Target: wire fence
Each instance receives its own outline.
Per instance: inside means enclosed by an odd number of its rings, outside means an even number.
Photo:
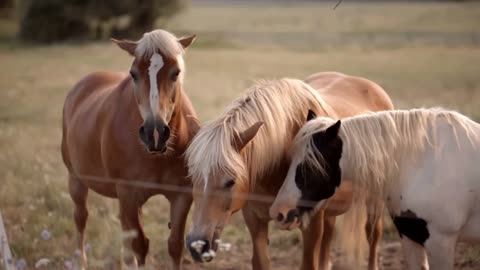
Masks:
[[[187,186],[159,183],[150,181],[142,180],[119,178],[102,177],[98,176],[82,174],[71,174],[77,178],[91,181],[112,184],[116,184],[148,189],[154,189],[159,191],[181,193],[185,194],[200,195],[219,197],[226,197],[234,199],[240,199],[252,202],[271,203],[275,202],[276,196],[255,193],[251,192],[245,193],[234,193],[227,190],[223,191],[216,190],[212,192],[205,189],[202,191],[195,191],[191,186]],[[311,207],[313,202],[305,201],[299,201],[297,205],[300,206]]]

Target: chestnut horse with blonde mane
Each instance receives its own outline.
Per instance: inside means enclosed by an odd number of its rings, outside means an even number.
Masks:
[[[261,82],[254,85],[247,94],[232,102],[226,109],[223,114],[200,129],[190,145],[186,153],[190,175],[194,186],[194,200],[193,225],[187,237],[187,244],[193,259],[200,262],[212,260],[221,232],[233,213],[242,210],[246,224],[250,232],[253,244],[253,269],[269,269],[268,240],[268,223],[271,219],[269,209],[274,197],[283,183],[290,163],[290,148],[294,137],[306,121],[305,108],[312,109],[316,114],[338,119],[370,111],[389,110],[393,108],[391,100],[381,87],[366,79],[333,72],[325,72],[312,75],[304,81],[292,79],[285,79]],[[334,228],[335,216],[344,213],[350,206],[352,196],[351,187],[341,186],[327,209],[318,213],[311,221],[310,226],[302,231],[304,243],[302,269],[325,269],[329,267],[329,250]],[[367,225],[371,251],[369,264],[371,269],[377,269],[377,252],[382,230],[381,218]],[[283,216],[274,216],[273,219],[293,219],[297,217]],[[273,198],[268,200],[258,198]]]
[[[117,45],[134,57],[130,73],[96,72],[85,77],[73,87],[66,98],[63,114],[62,156],[69,173],[69,191],[75,206],[74,217],[79,236],[78,243],[82,259],[82,268],[86,266],[86,256],[84,248],[86,223],[88,215],[86,200],[90,189],[104,196],[118,199],[119,203],[121,225],[124,231],[134,231],[134,236],[125,240],[125,246],[135,254],[123,257],[126,265],[144,265],[150,242],[142,230],[141,215],[141,207],[152,195],[163,194],[170,203],[170,235],[168,241],[168,249],[175,269],[180,268],[184,244],[184,234],[186,218],[192,201],[191,193],[178,193],[157,188],[158,184],[183,186],[187,188],[192,185],[187,176],[183,154],[194,135],[194,130],[189,126],[188,117],[196,117],[189,99],[183,90],[184,66],[184,50],[193,42],[195,35],[177,39],[173,34],[162,30],[156,30],[145,34],[138,42],[111,40]]]

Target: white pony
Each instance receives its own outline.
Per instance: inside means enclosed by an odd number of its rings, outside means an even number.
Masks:
[[[457,112],[435,109],[424,109],[388,111],[356,116],[339,121],[324,117],[317,118],[306,123],[296,136],[293,147],[293,157],[286,180],[281,188],[271,209],[276,209],[286,215],[294,215],[299,218],[290,221],[300,225],[308,223],[309,217],[318,210],[324,208],[343,179],[352,179],[354,195],[354,204],[384,200],[396,227],[401,236],[403,249],[409,269],[453,269],[455,245],[457,241],[480,241],[480,125]]]

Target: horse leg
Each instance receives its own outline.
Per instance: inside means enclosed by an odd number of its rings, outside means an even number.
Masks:
[[[80,252],[82,269],[84,269],[87,265],[87,259],[85,251],[85,229],[88,216],[87,202],[86,202],[88,194],[88,188],[81,183],[79,179],[75,178],[71,175],[69,175],[69,192],[72,199],[75,205],[74,214],[74,218],[78,234],[77,245]]]
[[[412,270],[416,269],[427,270],[429,269],[428,264],[427,255],[424,247],[421,245],[411,240],[405,236],[401,236],[401,242],[403,251],[407,266],[407,268]]]
[[[330,249],[334,234],[335,230],[335,226],[336,216],[326,216],[325,214],[324,221],[324,226],[322,239],[320,253],[320,269],[326,269],[324,270],[331,269],[332,265],[330,261]]]
[[[430,231],[430,237],[426,240],[425,244],[425,248],[427,252],[430,269],[441,270],[454,270],[454,260],[456,241],[456,237],[452,235],[446,235],[441,233],[437,231]]]
[[[377,217],[372,216],[371,213],[367,213],[368,218],[366,224],[365,229],[367,238],[369,245],[369,255],[368,270],[378,270],[378,255],[379,245],[382,237],[383,229],[383,211],[384,205],[382,204],[377,206],[379,208]]]
[[[120,217],[121,222],[124,233],[134,233],[133,237],[125,237],[124,244],[127,251],[133,251],[135,256],[131,256],[131,254],[124,255],[124,261],[127,266],[134,266],[134,268],[138,261],[138,265],[142,266],[145,264],[145,260],[149,247],[149,239],[145,236],[140,219],[141,219],[141,208],[146,200],[144,199],[138,199],[138,193],[128,187],[117,187],[117,193],[119,201]]]
[[[319,257],[322,239],[324,219],[324,211],[320,211],[311,217],[310,222],[307,228],[302,230],[303,246],[303,253],[302,264],[301,269],[307,270],[311,269],[315,270],[318,269]]]
[[[170,200],[170,220],[169,227],[171,230],[170,235],[168,239],[168,251],[173,261],[173,269],[181,269],[182,263],[182,259],[185,242],[185,228],[187,216],[190,209],[192,203],[192,199],[191,195],[178,195]]]
[[[270,260],[268,250],[268,221],[260,219],[257,215],[246,206],[242,210],[243,216],[250,233],[252,240],[253,246],[252,269],[255,270],[269,270]]]

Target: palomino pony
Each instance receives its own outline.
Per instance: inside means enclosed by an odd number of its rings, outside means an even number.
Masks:
[[[233,213],[241,209],[253,242],[253,269],[269,269],[268,238],[269,207],[273,200],[252,200],[250,195],[273,198],[278,191],[286,175],[290,160],[289,149],[293,138],[306,121],[305,108],[312,108],[317,114],[337,118],[341,118],[369,111],[375,111],[392,109],[392,104],[386,93],[377,84],[365,79],[332,72],[314,74],[305,82],[299,80],[287,79],[260,82],[254,85],[247,94],[231,103],[220,117],[208,123],[199,131],[186,152],[189,170],[194,186],[194,208],[192,229],[187,237],[187,243],[193,258],[197,261],[208,261],[212,259],[211,249],[215,250],[221,233],[229,218]],[[323,270],[329,265],[329,247],[334,224],[334,215],[339,214],[332,208],[330,213],[331,217],[325,220],[325,236],[322,241],[323,211],[316,216],[313,225],[303,231],[304,248],[302,269],[318,269],[319,262],[318,255],[322,249],[320,264]],[[376,269],[376,252],[381,233],[382,226],[380,222],[371,225],[369,230],[374,230],[374,239],[371,244]],[[338,205],[348,209],[351,194],[337,196]],[[215,196],[222,193],[226,196]]]
[[[337,188],[344,179],[352,179],[354,203],[363,201],[368,197],[384,200],[402,240],[404,251],[409,269],[432,269],[439,270],[454,269],[454,253],[457,240],[480,241],[480,135],[480,125],[458,113],[439,109],[414,109],[374,113],[336,121],[330,118],[320,117],[307,123],[300,131],[295,139],[292,162],[286,179],[273,206],[277,209],[283,209],[283,213],[294,212],[301,217],[291,222],[298,224],[298,220],[305,223],[318,210],[323,208],[327,198],[335,194]]]
[[[195,37],[191,36],[178,39],[170,33],[162,30],[156,30],[145,34],[138,42],[113,40],[114,43],[134,57],[130,73],[96,72],[85,77],[69,92],[64,106],[63,121],[62,156],[69,173],[69,190],[75,205],[74,217],[79,235],[78,247],[82,255],[82,264],[86,265],[86,257],[84,248],[85,234],[85,227],[88,215],[86,201],[89,189],[105,196],[118,199],[120,207],[120,220],[124,231],[134,231],[136,235],[125,243],[134,253],[136,257],[124,258],[127,264],[137,263],[144,265],[150,242],[145,236],[141,224],[141,207],[151,196],[161,193],[170,201],[171,232],[168,242],[169,253],[173,260],[174,268],[180,268],[184,244],[184,234],[186,218],[192,201],[192,195],[187,193],[181,194],[155,188],[155,184],[168,184],[188,187],[192,184],[187,179],[187,170],[184,164],[183,154],[194,135],[194,131],[187,123],[187,116],[195,117],[195,113],[189,100],[182,88],[185,69],[183,57],[185,48],[191,44]]]

